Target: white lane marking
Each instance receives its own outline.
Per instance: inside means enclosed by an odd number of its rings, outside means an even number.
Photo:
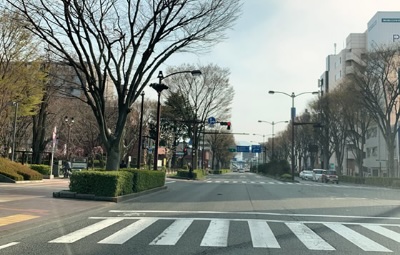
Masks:
[[[242,181],[242,183],[246,184],[247,182],[246,181]]]
[[[114,213],[165,213],[170,214],[168,213],[183,214],[224,214],[247,215],[257,215],[280,216],[288,216],[307,217],[311,217],[334,218],[341,218],[364,219],[373,219],[394,220],[400,220],[400,217],[389,217],[369,216],[365,216],[343,215],[329,215],[307,214],[293,214],[275,213],[253,212],[235,212],[213,211],[185,211],[163,210],[109,210],[109,212]],[[108,217],[90,217],[93,218],[99,218],[103,219]],[[382,225],[381,223],[377,225]],[[352,223],[347,223],[350,224]]]
[[[392,252],[392,251],[383,246],[368,238],[349,228],[341,224],[328,223],[324,223],[324,225],[351,242],[360,248],[365,251],[386,252]]]
[[[260,184],[265,184],[265,182],[260,182]]]
[[[222,181],[215,181],[216,183],[220,183]]]
[[[103,229],[123,220],[123,218],[107,218],[102,221],[96,223],[89,226],[76,231],[53,240],[49,241],[49,243],[72,243],[90,235]]]
[[[164,183],[168,184],[171,183],[175,183],[177,181],[168,181]]]
[[[275,182],[267,182],[270,184],[275,184]]]
[[[98,243],[105,244],[122,244],[124,243],[157,221],[157,219],[147,218],[143,218],[118,231],[110,236],[98,242]]]
[[[194,221],[190,219],[179,219],[177,220],[176,220],[164,231],[151,242],[150,245],[175,245],[183,235],[192,223]]]
[[[250,183],[254,184],[256,182],[252,181]]]
[[[258,248],[280,248],[280,246],[274,235],[267,222],[259,220],[251,220],[253,221],[248,221],[253,247]]]
[[[207,183],[212,183],[212,181],[207,181]]]
[[[238,183],[238,181],[233,181],[233,183]]]
[[[375,232],[393,240],[400,243],[400,233],[390,230],[381,226],[375,225],[370,225],[366,224],[368,225],[363,225],[363,227],[364,227]]]
[[[211,220],[208,228],[203,238],[200,246],[217,247],[227,247],[228,240],[229,226],[230,221],[228,220]]]
[[[305,225],[300,223],[286,223],[286,224],[297,237],[308,249],[313,250],[335,250],[335,248],[333,247],[324,240],[309,228]]]
[[[224,181],[224,183],[230,183],[230,181]]]
[[[286,183],[292,185],[294,183],[290,182],[288,182]]]
[[[13,242],[3,245],[0,246],[0,250],[3,249],[13,246],[19,244],[19,242]]]

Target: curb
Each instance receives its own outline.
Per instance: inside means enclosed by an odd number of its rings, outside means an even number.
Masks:
[[[94,194],[81,194],[74,192],[64,190],[62,191],[57,192],[53,192],[53,198],[59,198],[78,199],[82,200],[103,201],[115,202],[116,203],[121,202],[135,198],[144,195],[149,194],[160,191],[168,188],[166,187],[168,186],[163,186],[161,187],[160,187],[135,193],[125,195],[114,197],[95,196]]]

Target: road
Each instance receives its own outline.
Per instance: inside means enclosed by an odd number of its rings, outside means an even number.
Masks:
[[[304,181],[297,183],[285,183],[251,173],[232,173],[228,174],[208,176],[206,180],[196,181],[167,179],[168,189],[116,204],[111,203],[61,200],[45,197],[44,200],[68,203],[73,211],[73,203],[77,203],[81,210],[68,212],[61,217],[54,217],[47,221],[41,220],[44,216],[26,221],[34,224],[21,225],[17,228],[10,228],[11,224],[0,226],[0,254],[162,254],[331,254],[400,254],[400,210],[399,191],[390,189],[348,184],[327,184]],[[6,235],[1,229],[9,227]],[[7,190],[17,189],[7,185]],[[85,211],[83,203],[88,203]]]

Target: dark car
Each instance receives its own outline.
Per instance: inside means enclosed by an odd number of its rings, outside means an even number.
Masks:
[[[335,183],[338,184],[339,182],[338,175],[337,175],[335,170],[328,170],[322,175],[321,179],[322,177],[322,182],[328,183],[329,182]]]

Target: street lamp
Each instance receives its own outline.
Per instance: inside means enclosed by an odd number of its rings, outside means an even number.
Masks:
[[[272,125],[272,144],[271,157],[272,159],[276,158],[274,156],[274,128],[275,124],[283,123],[287,123],[290,121],[280,121],[276,122],[272,121],[272,122],[262,120],[258,120],[259,123],[267,123]]]
[[[157,113],[156,134],[155,146],[154,153],[153,170],[157,170],[158,156],[159,141],[160,135],[160,123],[161,105],[160,100],[161,92],[164,90],[169,88],[166,84],[162,84],[162,80],[173,75],[185,73],[190,73],[194,76],[202,75],[200,70],[193,70],[191,71],[180,71],[169,74],[168,75],[164,77],[162,71],[159,71],[159,73],[157,77],[159,79],[159,83],[154,83],[150,84],[150,87],[157,91],[158,95]]]
[[[141,159],[141,155],[142,143],[142,136],[143,120],[144,102],[144,97],[145,93],[143,92],[140,94],[142,98],[141,101],[141,113],[140,118],[139,133],[138,150],[137,165],[137,169],[140,169]]]
[[[66,145],[67,149],[66,147],[67,158],[68,162],[70,159],[69,149],[70,137],[70,130],[72,126],[74,123],[74,118],[72,117],[70,121],[68,117],[69,116],[65,116],[64,120],[68,128],[67,137],[67,143]]]
[[[14,161],[15,157],[16,138],[16,126],[17,118],[18,106],[18,102],[12,102],[12,105],[15,106],[14,116],[13,127],[13,134],[12,151],[12,159],[10,160]]]
[[[293,92],[290,94],[284,92],[276,91],[269,91],[269,94],[274,94],[276,93],[283,94],[292,98],[291,118],[292,133],[291,136],[292,143],[291,148],[291,168],[292,180],[294,181],[295,164],[294,149],[294,139],[295,141],[294,132],[294,128],[295,122],[294,124],[296,114],[294,104],[294,98],[301,95],[306,94],[319,94],[319,92],[318,91],[310,92],[303,92],[297,95]]]

